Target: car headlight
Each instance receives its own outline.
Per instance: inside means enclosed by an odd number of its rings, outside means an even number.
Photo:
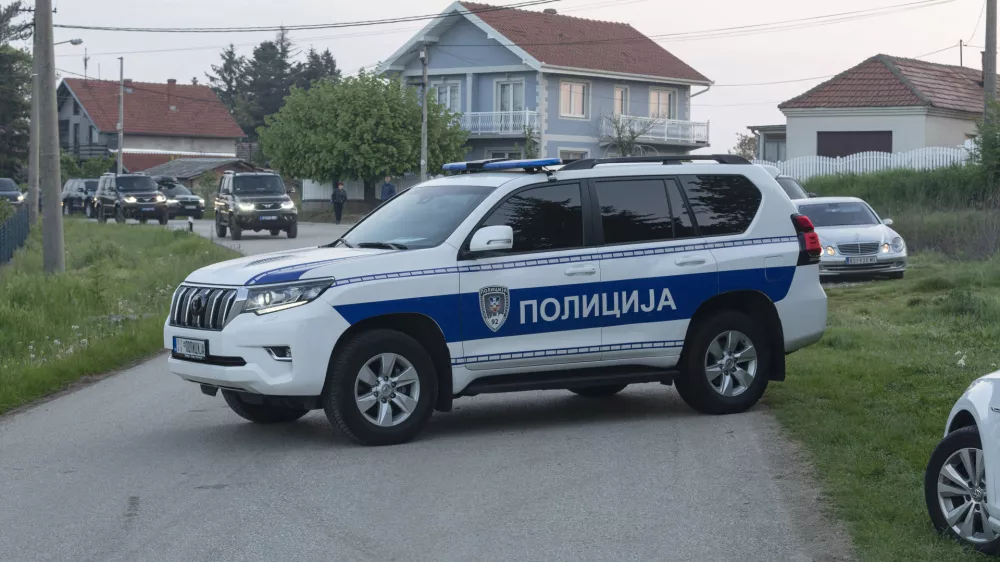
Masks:
[[[157,194],[155,199],[157,202],[161,202],[165,201],[165,197],[161,194]]]
[[[134,203],[136,202],[136,198],[133,196],[128,196],[123,198],[126,203]]]
[[[249,289],[242,312],[253,312],[260,315],[274,312],[303,305],[316,299],[333,283],[334,279],[328,278],[326,279],[258,287]]]
[[[168,199],[167,201],[168,205],[177,205],[180,203],[175,199]]]
[[[294,203],[295,202],[289,201],[285,201],[281,203],[281,208],[285,210],[290,210],[295,208]]]
[[[834,256],[835,254],[835,249],[831,246],[827,246],[825,249],[826,253],[830,256]]]
[[[887,243],[884,243],[881,249],[882,254],[883,253],[889,253],[890,247],[891,246]]]
[[[245,212],[249,212],[253,210],[254,210],[254,204],[250,203],[239,203],[238,206],[239,211]]]
[[[200,205],[204,205],[205,203],[205,202],[204,198],[199,197],[197,198]]]
[[[897,253],[901,253],[905,248],[905,246],[902,237],[895,237],[891,243],[891,248],[893,252]]]
[[[17,201],[20,202],[24,200],[24,196],[23,194],[19,194],[17,197]]]

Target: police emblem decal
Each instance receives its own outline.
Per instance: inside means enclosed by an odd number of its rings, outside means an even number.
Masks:
[[[497,332],[503,325],[508,316],[510,301],[508,288],[500,286],[491,286],[481,288],[479,292],[479,298],[482,317],[485,323],[493,332]]]

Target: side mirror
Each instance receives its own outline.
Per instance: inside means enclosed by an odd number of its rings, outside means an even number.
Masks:
[[[806,195],[810,198],[817,197],[816,193],[810,192]]]
[[[513,248],[513,231],[510,226],[502,225],[484,227],[478,230],[473,236],[470,242],[469,251],[473,253],[498,250],[508,250]]]
[[[887,226],[891,226],[893,225],[893,221],[891,218],[887,218],[882,220],[882,224],[886,225]]]

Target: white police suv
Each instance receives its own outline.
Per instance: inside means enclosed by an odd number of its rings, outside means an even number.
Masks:
[[[821,247],[811,225],[765,170],[733,155],[578,160],[556,169],[559,159],[456,163],[444,168],[456,174],[422,183],[384,203],[339,239],[327,245],[223,262],[194,271],[175,292],[164,332],[170,370],[214,396],[219,390],[235,413],[257,423],[290,422],[319,407],[350,437],[361,444],[380,445],[409,441],[425,426],[434,410],[449,411],[455,398],[487,393],[563,388],[585,397],[611,396],[632,383],[674,384],[685,401],[700,411],[716,414],[740,412],[757,403],[769,381],[784,379],[786,354],[817,341],[825,329],[827,305],[817,272]]]

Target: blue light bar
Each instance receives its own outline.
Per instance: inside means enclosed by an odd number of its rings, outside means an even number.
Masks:
[[[527,169],[558,165],[562,164],[562,160],[558,158],[546,158],[542,159],[504,160],[486,160],[448,163],[442,166],[443,171],[458,172],[462,172],[517,169]]]

